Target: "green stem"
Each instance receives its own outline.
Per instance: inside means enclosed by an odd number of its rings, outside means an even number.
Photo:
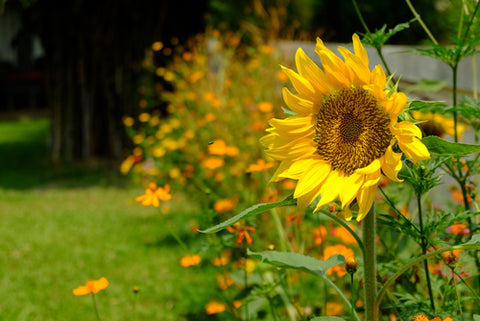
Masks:
[[[413,266],[429,258],[440,254],[444,252],[459,249],[471,249],[478,250],[478,245],[474,244],[464,244],[460,245],[445,247],[428,253],[412,260],[401,268],[389,279],[384,283],[377,296],[375,302],[375,309],[379,309],[378,308],[388,287],[404,273]]]
[[[275,308],[272,301],[271,297],[268,295],[266,295],[267,300],[269,303],[270,308],[273,316],[274,321],[278,321],[278,318],[276,313]]]
[[[413,14],[416,19],[420,24],[424,30],[427,34],[430,39],[434,44],[438,45],[438,42],[425,24],[421,18],[421,17],[412,5],[410,0],[405,0],[406,2]]]
[[[459,312],[461,316],[462,320],[464,320],[463,313],[460,300],[460,296],[459,296],[457,284],[454,271],[454,268],[451,268],[453,279],[456,295],[457,302],[458,304]]]
[[[328,284],[328,285],[332,287],[342,299],[344,301],[348,308],[352,309],[352,306],[350,302],[346,296],[344,295],[343,291],[339,289],[337,285],[332,281],[324,274],[321,275],[321,276]],[[358,315],[355,310],[353,310],[353,314],[356,321],[361,321],[360,317]]]
[[[352,0],[353,5],[356,13],[362,25],[367,33],[370,33],[369,29],[363,17],[356,1],[357,0]]]
[[[351,320],[353,321],[354,319],[355,308],[354,295],[354,272],[352,272],[350,273],[351,291]]]
[[[421,195],[417,193],[417,202],[418,210],[419,222],[421,237],[421,242],[422,254],[425,255],[427,251],[427,247],[426,236],[424,235],[423,224],[423,218],[421,202]],[[425,271],[428,290],[430,301],[432,311],[435,311],[435,307],[432,288],[430,277],[430,274],[428,266],[428,260],[424,260],[424,267]]]
[[[180,238],[173,230],[169,224],[167,222],[167,227],[170,233],[181,247],[182,247],[184,251],[188,253],[189,251],[187,246],[186,245]]]
[[[375,308],[376,286],[376,221],[375,204],[374,204],[362,222],[362,232],[365,249],[363,254],[364,272],[364,291],[365,311],[366,321],[374,321],[378,320],[378,309]]]
[[[356,232],[355,233],[345,221],[346,220],[340,219],[328,211],[326,210],[321,210],[321,213],[327,216],[339,224],[343,227],[354,237],[358,244],[362,253],[362,257],[365,253],[365,247],[363,242]]]
[[[388,75],[391,75],[391,73],[390,69],[389,69],[385,59],[384,58],[381,48],[382,47],[376,47],[377,53],[381,60],[383,65],[384,66],[386,71]]]
[[[454,110],[453,110],[454,130],[454,141],[458,143],[458,134],[457,123],[458,121],[457,116],[458,118],[457,111],[457,79],[458,63],[454,64],[456,65],[451,66],[453,75],[452,74],[453,80],[453,104]]]
[[[97,307],[95,296],[94,292],[93,294],[92,292],[92,299],[93,305],[95,312],[97,321],[100,321],[100,318],[99,313]]]

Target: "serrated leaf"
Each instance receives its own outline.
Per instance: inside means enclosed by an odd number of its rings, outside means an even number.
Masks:
[[[327,270],[334,266],[340,265],[344,265],[344,257],[340,255],[334,255],[324,261],[316,259],[312,257],[296,253],[290,252],[267,251],[261,252],[253,252],[248,249],[247,254],[251,256],[278,267],[289,268],[310,273],[312,273],[324,276]]]
[[[345,321],[345,319],[340,317],[334,316],[323,316],[321,317],[316,317],[312,319],[309,320],[311,321]]]
[[[277,207],[288,206],[296,205],[296,199],[293,198],[293,194],[280,201],[272,203],[262,203],[254,205],[248,208],[240,213],[225,221],[221,223],[209,228],[204,230],[200,230],[199,232],[204,233],[214,233],[224,229],[233,224],[252,216],[262,213],[266,211]]]
[[[436,136],[427,136],[422,139],[422,141],[429,151],[432,154],[440,156],[456,156],[460,157],[476,152],[480,152],[480,145],[457,143],[448,142]]]

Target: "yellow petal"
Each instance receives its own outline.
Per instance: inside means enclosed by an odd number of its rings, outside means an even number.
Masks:
[[[312,61],[305,53],[303,49],[299,48],[296,53],[295,61],[297,69],[301,76],[309,80],[313,86],[319,94],[324,95],[328,93],[331,89],[331,87],[328,83],[325,77],[323,70]]]
[[[340,200],[342,204],[342,208],[346,208],[353,200],[357,195],[364,181],[364,177],[365,176],[354,173],[347,178],[344,185],[343,189],[339,195]]]
[[[332,170],[329,175],[322,185],[320,189],[320,193],[321,197],[315,209],[316,212],[318,210],[323,206],[331,202],[336,199],[341,191],[346,180],[345,178],[345,174],[341,173],[338,171]]]
[[[298,198],[297,199],[297,207],[299,211],[303,211],[306,208],[319,196],[320,192],[320,186],[318,185],[308,193],[303,195]]]
[[[373,185],[367,188],[362,188],[357,198],[359,209],[356,220],[361,221],[368,213],[374,201],[376,195],[377,187],[376,185]]]
[[[314,126],[315,126],[312,113],[307,116],[302,116],[298,115],[289,117],[284,119],[278,119],[274,118],[269,121],[270,126],[275,127],[279,132],[292,134],[303,133],[314,130]]]
[[[354,85],[361,86],[370,83],[370,71],[368,65],[364,65],[361,59],[357,56],[353,54],[345,48],[339,47],[338,49],[343,56],[345,60],[345,64],[352,70],[355,77],[352,82]]]
[[[358,174],[370,174],[377,171],[381,168],[381,163],[379,159],[374,159],[368,166],[361,168],[357,169],[355,172]]]
[[[282,172],[274,175],[278,176],[280,178],[289,178],[293,179],[298,180],[304,175],[306,167],[308,169],[312,167],[316,162],[310,158],[303,158],[305,159],[300,159],[288,161],[283,161],[279,167],[279,171],[282,167]]]
[[[283,98],[288,107],[293,111],[299,114],[307,114],[314,113],[318,112],[318,107],[314,109],[314,104],[312,101],[305,99],[293,94],[285,87],[282,90]]]
[[[417,161],[422,160],[428,159],[431,157],[429,152],[425,145],[419,139],[415,137],[411,142],[405,143],[404,143],[400,140],[399,139],[398,144],[401,150],[410,158]]]
[[[392,130],[393,134],[396,135],[398,140],[403,140],[401,141],[407,142],[408,140],[413,141],[413,137],[416,137],[421,138],[422,136],[421,130],[414,124],[407,121],[403,121],[401,122],[396,124],[394,128]]]
[[[309,81],[298,74],[292,70],[288,68],[281,66],[284,73],[285,72],[286,73],[290,80],[293,86],[298,93],[305,98],[315,98],[315,93],[314,89]]]
[[[358,35],[356,34],[355,33],[352,37],[354,50],[355,51],[355,55],[359,57],[364,65],[368,67],[369,65],[369,61],[367,52],[362,44]]]
[[[320,160],[316,162],[311,162],[309,167],[304,166],[304,175],[300,179],[297,184],[294,195],[294,198],[297,198],[308,193],[316,186],[320,185],[324,182],[331,170],[330,165]]]
[[[84,295],[91,293],[90,289],[86,286],[79,286],[79,287],[73,290],[73,294],[77,296],[81,296]]]
[[[387,148],[384,158],[384,161],[382,165],[382,170],[383,172],[390,180],[398,182],[402,182],[403,180],[398,179],[398,174],[402,167],[402,163],[401,160],[402,154],[393,152],[391,145]]]
[[[390,114],[390,118],[393,120],[396,120],[405,107],[407,102],[407,96],[403,93],[401,92],[397,92],[399,93],[393,93],[389,100],[389,104],[388,102],[386,109]]]

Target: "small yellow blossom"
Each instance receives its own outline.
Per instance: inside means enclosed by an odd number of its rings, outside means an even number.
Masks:
[[[180,265],[184,267],[188,267],[197,265],[201,262],[201,258],[199,255],[195,254],[190,255],[190,254],[181,258],[180,263]]]
[[[216,301],[210,301],[205,307],[206,313],[209,315],[217,314],[225,311],[226,309],[226,305],[222,303],[220,303]]]
[[[151,183],[146,190],[145,194],[140,196],[136,197],[136,202],[141,202],[143,206],[147,206],[152,205],[155,207],[159,207],[159,201],[166,201],[171,199],[171,193],[169,195],[170,187],[167,183],[164,187],[157,187],[156,183]]]
[[[73,294],[77,296],[79,296],[86,295],[90,293],[95,294],[99,292],[101,290],[105,289],[109,284],[108,280],[104,277],[103,277],[98,280],[89,280],[86,284],[85,286],[80,286],[77,288],[73,290]]]

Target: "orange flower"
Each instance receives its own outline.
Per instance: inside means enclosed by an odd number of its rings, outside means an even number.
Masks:
[[[225,163],[223,159],[216,157],[209,157],[203,162],[203,166],[207,168],[213,170],[222,167]]]
[[[220,213],[224,213],[228,212],[232,210],[236,207],[236,201],[226,198],[225,199],[221,199],[216,201],[214,205],[214,208],[216,212]]]
[[[258,159],[255,164],[250,164],[248,168],[248,171],[251,172],[257,172],[264,171],[274,166],[274,164],[270,162],[267,162],[263,159]]]
[[[192,255],[189,254],[181,258],[180,263],[180,265],[184,267],[188,267],[197,265],[201,262],[201,258],[200,256],[196,254],[192,254]]]
[[[216,140],[212,142],[214,143],[209,144],[208,149],[209,154],[216,155],[225,155],[225,154],[232,157],[238,155],[239,151],[237,147],[231,146],[227,146],[225,142],[222,140]]]
[[[205,307],[206,313],[209,315],[217,314],[222,312],[226,310],[226,305],[222,303],[220,303],[216,301],[210,301]]]
[[[271,112],[273,109],[273,104],[270,102],[260,102],[258,105],[258,109],[262,112]]]
[[[355,254],[352,252],[354,251],[342,244],[339,244],[325,248],[324,257],[325,260],[335,254],[339,254],[345,257],[353,256]],[[342,277],[347,273],[345,267],[343,266],[334,266],[327,271],[327,275],[332,275],[330,274],[336,273],[338,277]]]
[[[169,194],[170,188],[169,184],[167,184],[163,187],[157,187],[156,183],[151,183],[146,190],[145,194],[140,196],[136,197],[136,202],[141,202],[143,206],[147,206],[152,205],[155,207],[159,207],[159,201],[166,201],[171,199],[171,194]]]
[[[90,293],[95,294],[99,292],[101,290],[105,289],[109,284],[108,280],[104,277],[103,277],[98,280],[89,280],[86,284],[85,286],[80,286],[77,288],[73,290],[73,294],[77,296],[80,296],[85,295]]]
[[[226,289],[230,286],[234,284],[234,280],[227,274],[229,273],[225,273],[223,274],[219,274],[216,276],[217,282],[218,285],[221,290],[225,290]]]
[[[340,315],[343,309],[343,305],[340,304],[335,302],[327,302],[326,307],[326,315],[330,316],[339,315]]]
[[[344,242],[348,244],[356,244],[357,242],[355,238],[352,235],[346,228],[342,227],[337,227],[332,230],[332,235],[339,238]],[[349,227],[353,230],[355,228],[352,226]]]
[[[447,229],[447,231],[451,232],[453,234],[457,234],[461,236],[465,235],[470,233],[470,230],[468,229],[466,224],[456,224],[449,226]]]
[[[322,225],[321,225],[317,228],[313,229],[313,234],[315,245],[319,246],[325,241],[327,236],[327,232],[326,228]]]
[[[221,257],[217,257],[213,259],[212,260],[212,264],[215,266],[222,266],[227,265],[230,259],[231,253],[228,251],[227,251],[220,256]]]
[[[238,223],[236,223],[231,226],[227,227],[227,230],[231,233],[238,233],[236,243],[237,247],[238,246],[242,245],[244,239],[246,240],[248,244],[252,244],[253,240],[249,234],[249,232],[255,233],[256,231],[255,227],[249,226],[243,226]]]
[[[437,316],[430,320],[429,319],[426,315],[421,314],[419,315],[414,316],[413,321],[441,321],[443,320],[441,318]],[[446,317],[443,321],[452,321],[452,318],[450,317]]]

